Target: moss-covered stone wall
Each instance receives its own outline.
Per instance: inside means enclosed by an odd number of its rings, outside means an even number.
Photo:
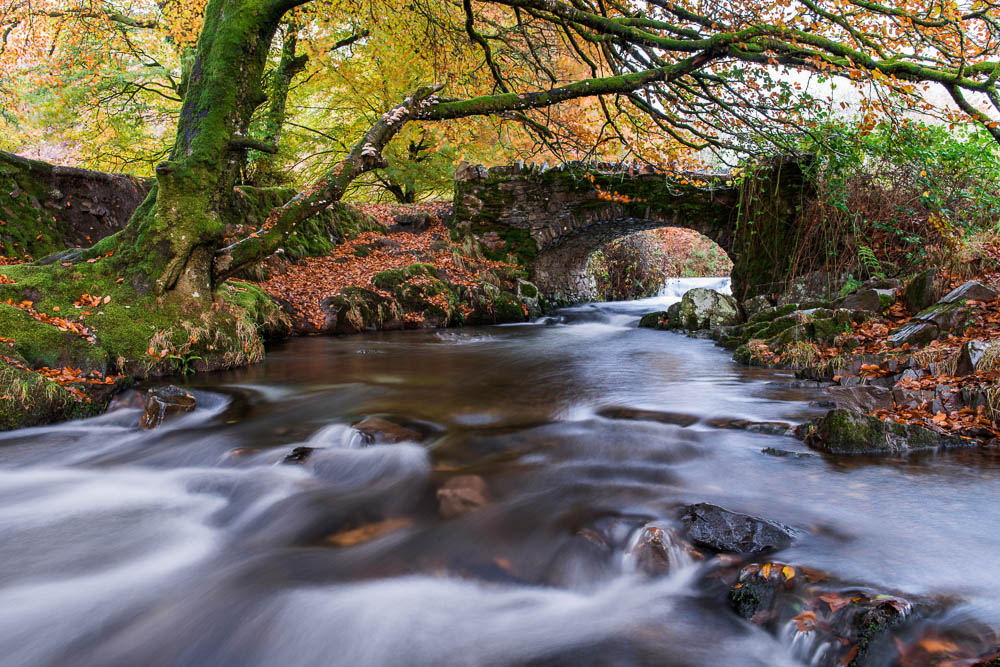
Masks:
[[[114,174],[57,166],[24,158],[0,151],[0,256],[37,259],[68,247],[87,247],[124,227],[151,187],[151,181]]]

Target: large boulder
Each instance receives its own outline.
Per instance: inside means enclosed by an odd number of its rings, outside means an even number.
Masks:
[[[740,319],[737,301],[731,296],[722,294],[707,288],[695,288],[686,292],[683,296],[679,306],[678,312],[680,327],[689,330],[707,329],[719,326],[729,326],[739,324]]]
[[[840,455],[897,454],[919,449],[937,448],[958,448],[974,446],[977,442],[964,438],[941,434],[919,425],[888,422],[873,416],[863,414],[839,407],[831,411],[817,422],[806,438],[806,442],[810,447],[827,453]]]
[[[699,503],[684,507],[681,519],[687,531],[688,538],[693,544],[716,551],[745,554],[759,554],[785,548],[791,545],[794,540],[792,529],[786,526],[748,515],[727,510],[718,506],[706,503]]]

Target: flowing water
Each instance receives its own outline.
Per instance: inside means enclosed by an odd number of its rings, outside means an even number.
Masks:
[[[705,567],[675,547],[669,575],[649,578],[633,562],[638,532],[650,521],[672,534],[680,505],[704,501],[790,524],[801,536],[780,558],[885,589],[955,599],[951,615],[1000,625],[1000,474],[995,463],[955,456],[848,464],[828,459],[765,456],[762,447],[806,451],[795,439],[721,427],[730,419],[799,423],[822,412],[808,404],[820,391],[793,387],[790,374],[740,367],[711,342],[635,327],[639,315],[674,301],[677,293],[641,302],[589,305],[565,310],[532,325],[298,339],[273,349],[264,364],[233,372],[193,377],[188,387],[200,401],[198,410],[145,433],[137,428],[140,410],[125,402],[97,419],[0,434],[0,663],[6,665],[460,665],[559,664],[666,665],[797,665],[804,658],[795,638],[774,637],[734,616],[721,596],[700,584]],[[491,502],[457,518],[441,518],[434,490],[458,473],[483,476]],[[389,417],[421,433],[423,442],[367,446],[349,425],[371,414]],[[326,539],[371,524],[391,528],[371,539]],[[304,464],[281,462],[298,445],[316,448]]]

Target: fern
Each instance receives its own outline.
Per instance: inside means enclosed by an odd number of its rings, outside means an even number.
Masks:
[[[869,275],[875,277],[885,277],[882,268],[882,264],[871,247],[863,245],[859,245],[857,250],[860,263],[866,270]]]

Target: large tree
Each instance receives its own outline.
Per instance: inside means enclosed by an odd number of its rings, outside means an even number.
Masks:
[[[475,116],[503,116],[521,122],[545,138],[552,107],[576,100],[593,99],[603,129],[634,146],[652,133],[659,135],[661,149],[716,147],[738,152],[781,143],[791,128],[806,130],[817,98],[804,83],[809,77],[838,78],[870,87],[864,113],[876,116],[924,106],[924,89],[941,85],[954,102],[954,118],[982,123],[1000,142],[997,46],[997,8],[993,3],[952,4],[931,0],[908,0],[890,5],[864,0],[725,0],[713,3],[661,0],[639,3],[610,0],[464,0],[460,8],[416,0],[407,6],[455,37],[454,11],[463,15],[462,38],[477,47],[491,89],[436,83],[416,90],[379,118],[339,161],[298,194],[271,212],[263,228],[240,242],[223,247],[225,213],[247,149],[261,146],[249,134],[254,116],[268,100],[265,71],[276,34],[292,12],[320,4],[309,0],[209,0],[190,68],[186,73],[174,144],[167,159],[156,166],[156,187],[124,231],[101,245],[100,251],[114,250],[116,264],[138,274],[157,294],[188,301],[209,299],[221,281],[274,252],[299,223],[339,200],[358,177],[387,165],[382,152],[408,123],[433,123]],[[570,56],[576,66],[552,66]]]

